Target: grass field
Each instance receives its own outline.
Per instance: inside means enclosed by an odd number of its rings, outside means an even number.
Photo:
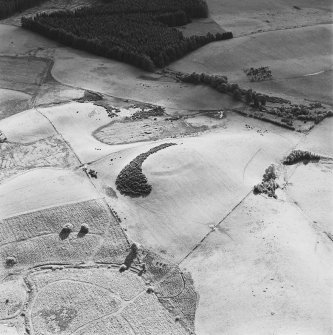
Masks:
[[[98,194],[91,184],[86,178],[83,172],[66,170],[54,168],[41,168],[39,169],[34,169],[5,181],[0,186],[0,218],[5,218],[11,216],[17,215],[22,213],[65,204],[99,198]]]
[[[0,56],[0,70],[2,75],[0,81],[0,87],[2,88],[15,90],[22,91],[28,94],[34,94],[43,80],[48,70],[49,64],[45,59],[40,59],[33,57],[24,57]]]
[[[109,144],[114,144],[133,143],[143,141],[159,140],[165,138],[170,138],[178,136],[180,137],[197,133],[208,129],[204,126],[194,127],[187,123],[186,120],[172,120],[165,117],[152,117],[150,118],[135,121],[123,122],[114,122],[100,129],[94,133],[94,137],[101,142]]]
[[[64,225],[69,222],[73,225],[71,237],[75,237],[79,232],[82,224],[88,224],[90,233],[102,235],[110,224],[115,224],[114,220],[110,214],[108,209],[102,200],[90,200],[84,202],[69,204],[57,207],[53,207],[46,209],[7,218],[3,220],[0,228],[1,234],[0,245],[26,240],[42,235],[49,235],[54,234],[59,235]]]
[[[199,334],[291,334],[298,333],[323,335],[329,333],[330,325],[330,299],[327,293],[332,271],[330,259],[331,249],[331,241],[324,235],[313,230],[311,221],[293,204],[283,200],[271,200],[251,195],[213,232],[197,248],[181,265],[192,273],[200,298],[196,319],[196,329]]]
[[[223,99],[219,93],[207,88],[197,88],[190,85],[183,84],[172,81],[144,79],[148,73],[143,71],[116,61],[109,60],[101,57],[95,57],[83,52],[67,49],[56,50],[55,57],[55,63],[52,69],[52,74],[56,80],[62,83],[108,94],[125,99],[132,99],[142,102],[155,104],[164,106],[173,110],[194,110],[215,109],[233,107],[236,103],[227,98]]]
[[[292,28],[302,26],[309,26],[322,23],[332,22],[331,12],[332,8],[331,2],[328,0],[313,1],[309,0],[298,0],[291,3],[287,0],[268,1],[262,0],[254,0],[248,1],[244,0],[236,1],[228,0],[221,2],[217,0],[207,0],[212,18],[219,24],[226,29],[233,31],[235,36],[246,35],[260,31],[275,30]]]
[[[106,111],[103,107],[97,106],[92,103],[83,103],[73,102],[65,105],[43,108],[39,109],[41,113],[51,120],[52,124],[56,127],[58,131],[71,146],[82,162],[88,162],[95,160],[112,152],[116,149],[99,141],[92,136],[92,133],[99,128],[109,123],[110,119]]]
[[[291,133],[287,130],[283,131],[275,126],[263,123],[259,126],[257,121],[249,120],[233,114],[228,114],[226,121],[227,129],[221,129],[211,133],[192,138],[172,139],[178,145],[157,153],[148,158],[143,164],[143,171],[152,186],[152,192],[148,197],[135,199],[124,197],[119,194],[115,197],[109,198],[110,205],[115,209],[122,219],[122,224],[127,230],[130,237],[152,248],[157,252],[166,254],[169,259],[178,260],[185,256],[200,239],[205,234],[210,231],[210,225],[215,224],[225,215],[260,181],[266,167],[277,160],[287,152],[288,147],[293,147],[299,139],[299,135]],[[99,177],[96,183],[103,189],[110,187],[115,190],[115,180],[121,169],[139,153],[147,151],[147,144],[123,151],[106,158],[92,165],[93,169],[98,170]],[[251,130],[245,125],[254,125]]]
[[[67,168],[79,165],[78,160],[64,141],[58,136],[54,136],[28,144],[4,143],[0,144],[1,151],[0,158],[0,181],[16,174],[24,172],[28,170],[43,167],[60,167]]]
[[[18,112],[18,111],[22,111],[27,109],[30,107],[31,101],[31,96],[28,94],[21,92],[5,89],[0,88],[0,120],[8,117]]]
[[[87,262],[93,258],[100,261],[103,254],[109,263],[120,263],[125,259],[128,246],[126,237],[107,206],[103,200],[92,200],[84,202],[50,208],[3,219],[0,226],[1,235],[0,246],[0,257],[4,264],[7,257],[14,257],[16,262],[13,266],[16,270],[44,264],[67,264],[73,262]],[[63,232],[63,227],[70,222],[72,227],[70,232]],[[88,233],[84,234],[80,231],[82,225],[87,225],[89,229]]]
[[[286,30],[267,32],[250,36],[246,36],[224,42],[223,44],[218,42],[205,46],[173,64],[172,69],[190,73],[194,71],[199,73],[218,74],[226,75],[230,82],[235,82],[245,87],[271,94],[283,94],[293,96],[297,98],[306,98],[314,100],[318,100],[332,104],[331,96],[332,88],[329,78],[333,68],[332,57],[332,49],[330,41],[332,37],[332,24],[324,24],[311,27],[307,27],[290,30]],[[273,80],[269,81],[253,83],[248,80],[243,70],[252,67],[256,68],[261,66],[269,66],[272,72]],[[306,75],[318,73],[317,75],[309,76]]]
[[[3,320],[10,319],[18,315],[22,310],[27,299],[27,296],[23,281],[19,279],[14,279],[10,280],[6,280],[0,284],[0,319]],[[3,334],[7,334],[4,331]]]
[[[6,135],[8,142],[13,142],[19,144],[27,144],[31,143],[56,135],[56,132],[48,120],[34,109],[30,110],[26,110],[16,115],[0,120],[0,130]]]

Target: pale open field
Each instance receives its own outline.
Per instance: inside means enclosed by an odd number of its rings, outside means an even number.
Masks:
[[[332,255],[332,243],[325,235],[314,230],[311,222],[296,206],[283,200],[273,200],[258,196],[251,195],[213,232],[200,245],[181,265],[192,273],[200,298],[196,319],[196,329],[198,334],[273,334],[316,334],[320,335],[329,334],[331,329],[331,311],[330,283],[332,279],[332,265],[330,260]]]
[[[110,198],[111,205],[117,212],[123,220],[122,225],[126,228],[131,238],[154,249],[155,251],[165,253],[169,259],[178,261],[190,251],[210,229],[210,225],[213,225],[221,219],[259,182],[266,167],[274,162],[278,163],[280,158],[296,145],[299,138],[298,134],[283,131],[279,128],[231,114],[227,114],[227,129],[221,130],[195,137],[179,139],[172,139],[177,145],[163,150],[149,157],[143,164],[143,171],[152,187],[152,193],[147,197],[134,199],[118,194]],[[98,173],[99,177],[96,182],[104,191],[110,187],[115,190],[115,180],[117,175],[124,166],[140,152],[146,151],[147,145],[142,146],[110,156],[92,165]],[[253,129],[247,129],[246,124],[258,125]]]
[[[310,0],[299,0],[291,2],[287,0],[238,0],[240,1],[227,0],[222,2],[217,0],[207,0],[212,18],[219,24],[226,29],[233,31],[236,36],[249,34],[262,31],[284,29],[292,28],[302,26],[309,26],[322,23],[332,22],[332,5],[331,1],[327,0],[314,1]]]
[[[0,129],[6,136],[8,141],[23,144],[27,144],[50,137],[56,134],[56,132],[49,121],[35,109],[27,110],[18,114],[6,118],[0,121]]]
[[[52,74],[56,80],[62,83],[108,94],[126,99],[131,99],[147,103],[151,103],[161,105],[173,109],[192,109],[196,110],[209,109],[217,109],[223,107],[229,107],[233,106],[229,99],[221,99],[221,95],[208,88],[200,87],[168,81],[158,81],[154,78],[151,80],[145,78],[145,72],[141,70],[119,62],[93,56],[83,52],[77,51],[67,48],[57,49],[55,55],[55,63],[52,69]]]
[[[0,49],[0,54],[3,55],[12,55],[10,56],[21,55],[34,54],[40,50],[47,48],[52,48],[60,45],[59,44],[38,35],[22,29],[22,28],[14,26],[4,24],[0,24],[0,38],[1,42]]]
[[[81,201],[99,198],[99,195],[86,177],[84,173],[79,171],[75,172],[68,170],[52,168],[41,168],[31,170],[8,180],[0,185],[0,218],[11,216],[52,206],[60,205],[68,203]]]
[[[220,74],[228,76],[230,82],[237,82],[241,86],[273,94],[284,94],[296,97],[322,101],[332,104],[332,71],[333,67],[332,54],[332,42],[333,32],[331,23],[311,27],[299,28],[291,30],[272,31],[209,44],[172,64],[171,69],[190,73],[194,71],[200,73]],[[248,80],[243,70],[252,67],[257,68],[261,66],[270,66],[274,80],[254,83]]]
[[[83,103],[73,102],[63,105],[43,108],[39,108],[40,113],[49,119],[52,124],[66,141],[67,141],[82,163],[87,163],[98,159],[118,150],[119,150],[119,146],[111,146],[100,141],[93,136],[93,133],[98,129],[108,124],[111,120],[104,107],[97,106],[92,103]],[[126,108],[124,111],[126,115]]]
[[[10,116],[13,114],[17,113],[18,111],[22,111],[28,109],[30,105],[31,96],[28,94],[22,92],[6,89],[0,88],[0,120]]]

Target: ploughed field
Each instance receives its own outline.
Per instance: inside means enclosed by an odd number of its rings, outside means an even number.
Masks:
[[[333,235],[331,207],[333,198],[332,77],[332,9],[329,1],[243,1],[188,0],[184,1],[86,0],[0,1],[0,334],[125,334],[194,334],[201,335],[230,334],[330,334],[332,302],[329,295],[333,272],[331,259]]]

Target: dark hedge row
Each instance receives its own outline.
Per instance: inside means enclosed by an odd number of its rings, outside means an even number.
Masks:
[[[190,74],[181,74],[177,76],[181,81],[196,84],[204,84],[209,86],[221,93],[229,94],[233,96],[236,100],[245,102],[250,105],[251,103],[255,107],[266,106],[267,97],[266,95],[258,93],[252,90],[251,89],[247,90],[240,88],[238,84],[232,83],[228,83],[228,78],[225,76],[210,75],[203,73],[194,73]]]
[[[197,8],[196,15],[205,16],[203,11],[200,15],[199,10],[204,2],[197,0],[163,2],[159,0],[148,2],[146,7],[141,4],[147,3],[134,0],[127,0],[123,2],[113,1],[108,5],[93,7],[87,7],[73,11],[62,11],[50,13],[42,13],[30,18],[22,18],[22,26],[65,44],[73,47],[128,63],[152,72],[155,67],[161,68],[190,52],[210,42],[232,38],[231,32],[213,34],[209,33],[205,36],[194,36],[187,38],[178,30],[173,27],[185,24],[194,16],[193,8]],[[192,8],[189,4],[198,4]],[[119,8],[114,4],[119,4]]]
[[[321,157],[320,156],[315,154],[308,151],[297,150],[293,150],[283,161],[283,164],[286,165],[291,165],[296,164],[300,162],[306,163],[313,162],[317,162],[319,161]]]
[[[207,85],[220,92],[221,93],[232,95],[235,99],[255,108],[262,112],[262,114],[270,114],[280,117],[282,122],[277,124],[285,126],[290,129],[295,129],[293,126],[293,120],[312,121],[318,123],[327,117],[333,116],[332,111],[326,109],[319,103],[311,103],[309,106],[292,104],[290,101],[256,92],[251,89],[241,89],[238,84],[232,83],[228,83],[228,80],[226,76],[209,75],[204,73],[191,73],[193,74],[176,73],[177,78],[184,82],[195,84],[202,84]],[[268,101],[275,104],[281,104],[281,106],[271,107],[273,106],[267,106]],[[267,120],[263,115],[260,119]],[[274,123],[274,121],[270,120],[269,121]]]
[[[134,159],[127,165],[123,168],[117,177],[116,181],[116,185],[117,189],[121,194],[133,197],[148,196],[153,188],[149,185],[146,177],[142,171],[142,165],[146,158],[150,155],[158,151],[173,145],[177,145],[174,143],[165,143],[153,148],[146,152],[141,154]]]
[[[0,0],[0,19],[2,19],[8,17],[16,12],[21,11],[30,7],[32,7],[46,0]]]

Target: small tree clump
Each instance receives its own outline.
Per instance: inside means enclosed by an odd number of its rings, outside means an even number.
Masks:
[[[263,177],[263,181],[269,181],[273,179],[274,181],[277,178],[276,169],[274,165],[273,164],[271,165],[266,169],[264,174]]]
[[[276,183],[275,179],[277,178],[276,169],[274,165],[272,164],[266,169],[262,179],[262,182],[259,184],[254,186],[253,191],[255,195],[263,193],[269,195],[267,196],[272,197],[276,199],[277,197],[275,193],[276,189],[280,186]]]
[[[137,254],[138,253],[138,249],[139,249],[137,244],[136,243],[132,243],[131,248],[131,250],[133,254]]]
[[[119,272],[123,272],[127,270],[129,268],[124,264],[122,264],[119,269]]]
[[[65,233],[70,233],[73,229],[73,224],[69,223],[67,223],[63,225],[62,231]]]
[[[297,150],[293,150],[283,161],[283,164],[286,165],[291,165],[296,164],[300,162],[302,162],[305,164],[306,164],[312,161],[313,162],[317,162],[320,160],[320,156],[315,154],[308,151]]]
[[[14,266],[17,262],[16,258],[13,256],[9,256],[7,257],[5,262],[7,267],[10,267]]]
[[[147,293],[149,293],[150,294],[155,292],[155,290],[153,286],[149,286],[147,289]]]
[[[82,224],[80,229],[80,233],[83,234],[87,234],[89,232],[89,228],[88,224]]]

